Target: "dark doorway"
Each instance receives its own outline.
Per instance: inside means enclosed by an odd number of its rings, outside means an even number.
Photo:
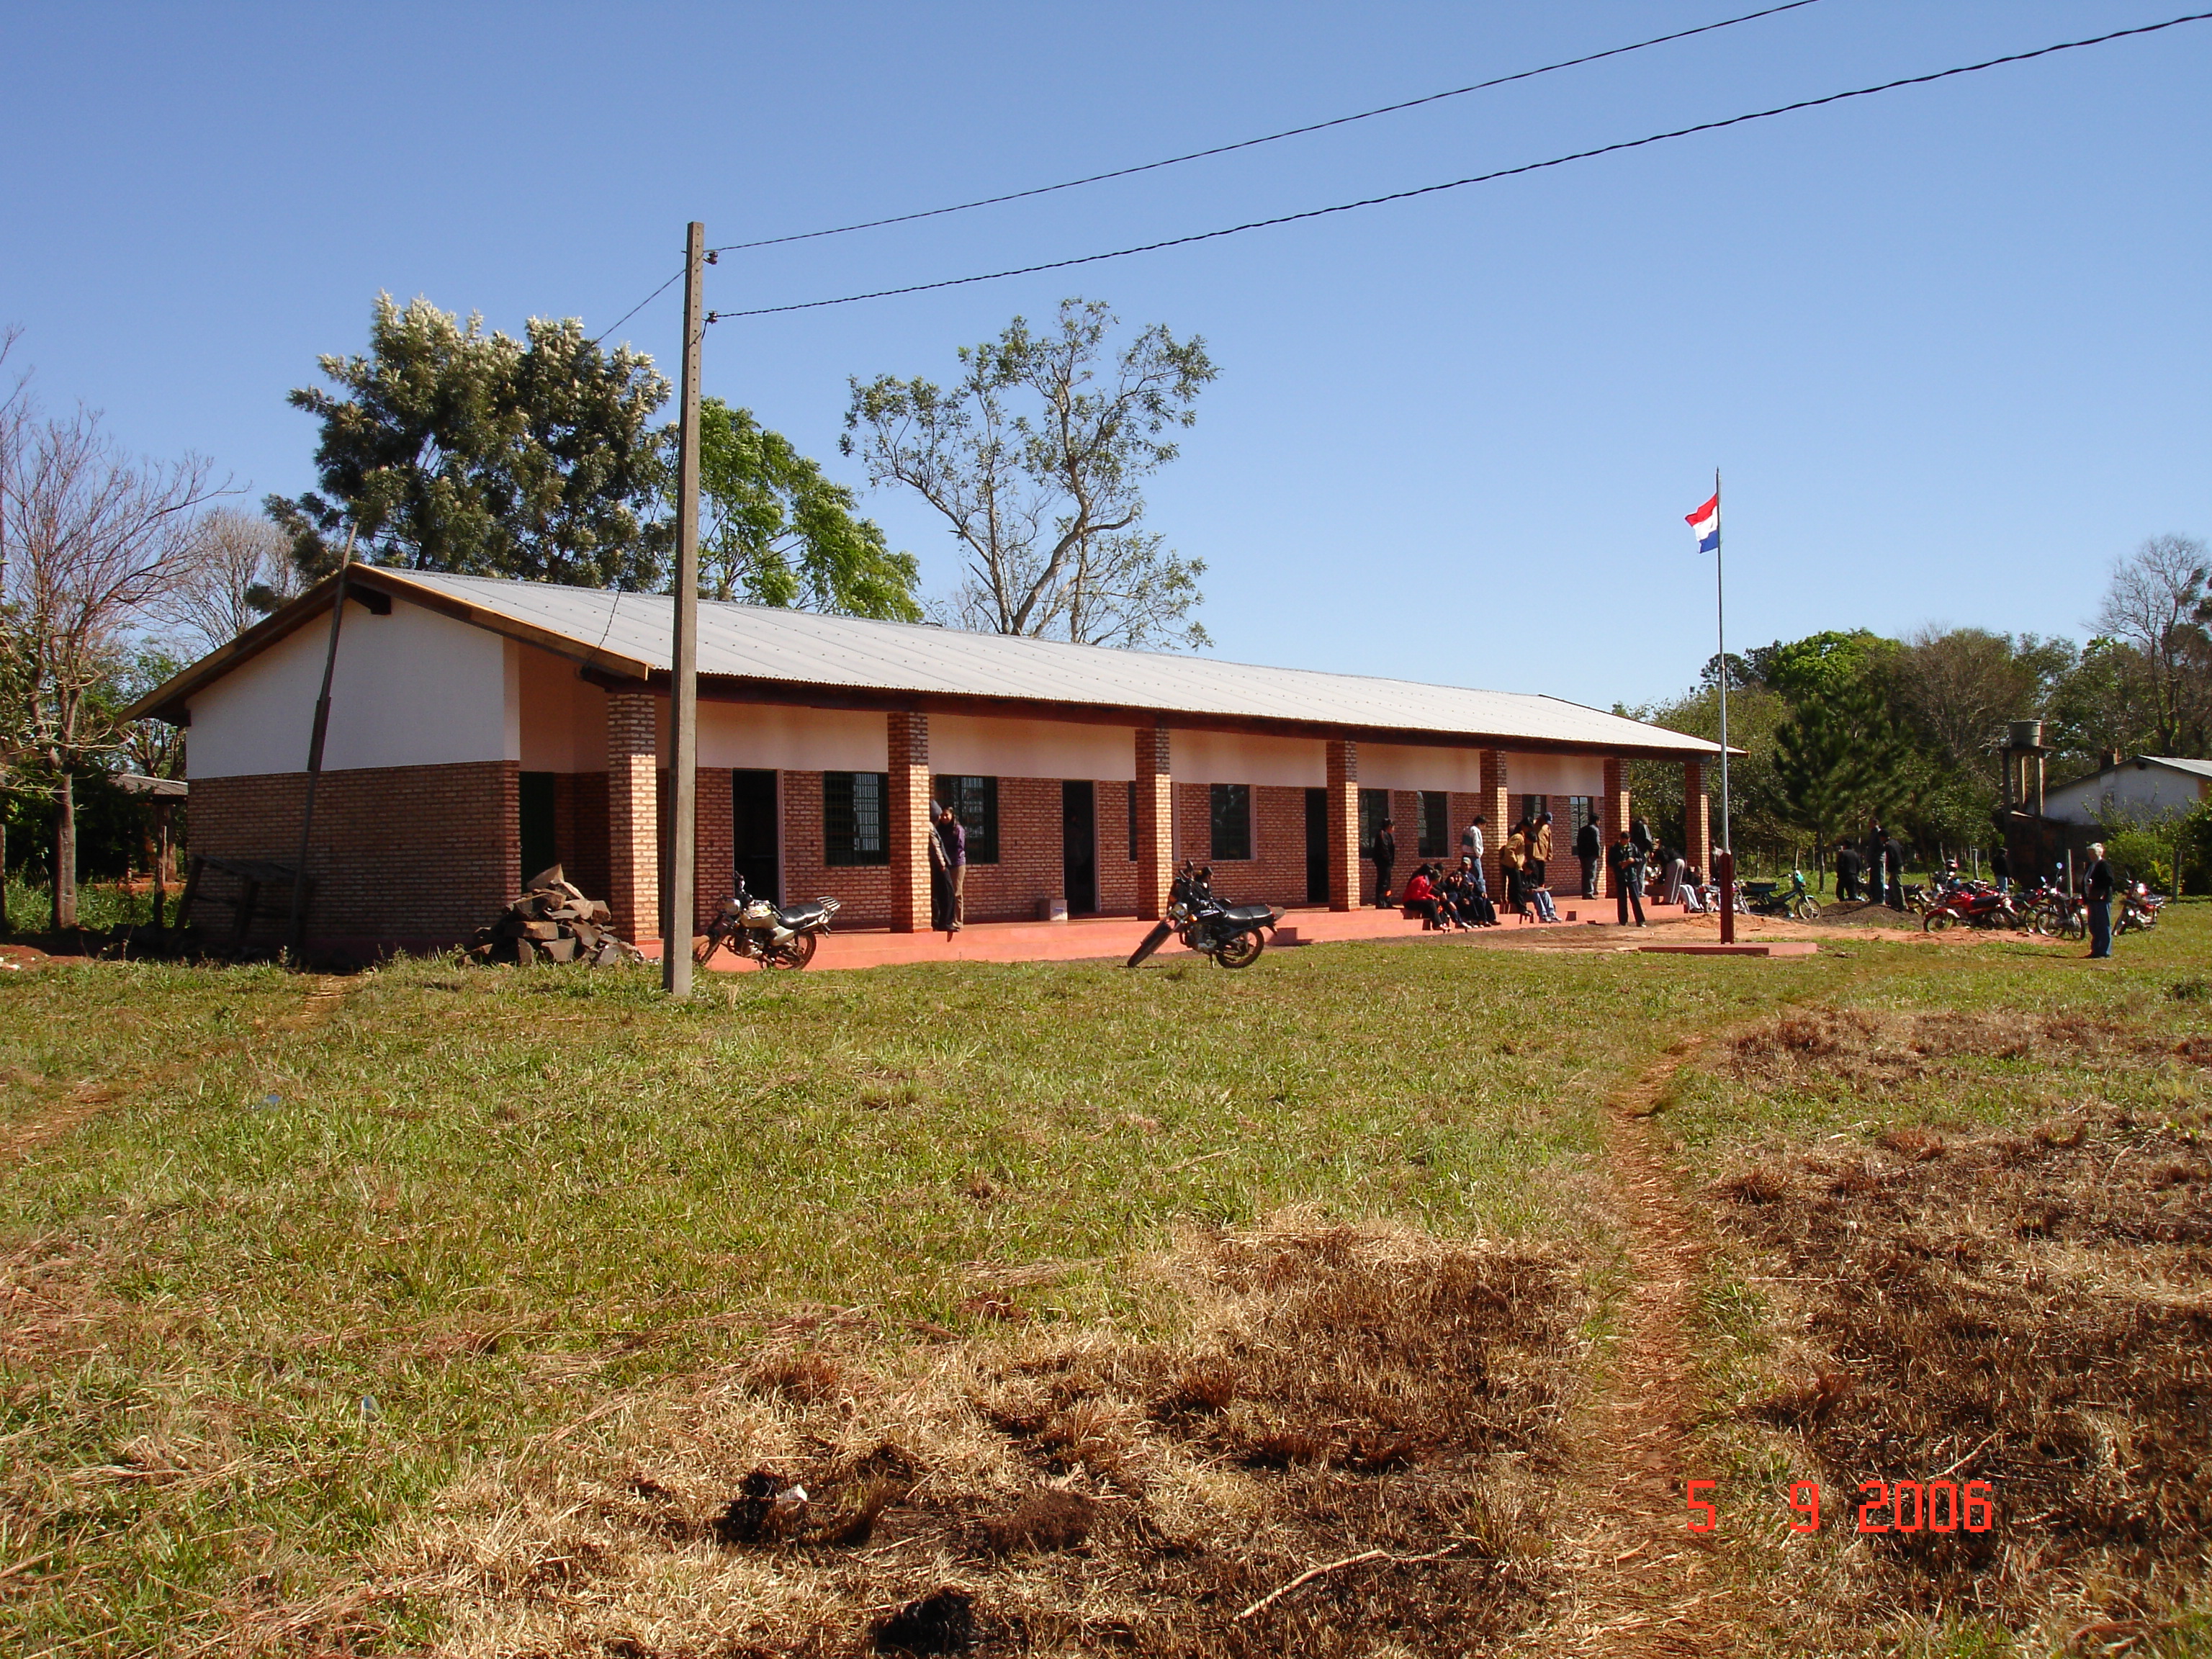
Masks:
[[[1062,785],[1064,882],[1065,896],[1071,915],[1095,913],[1098,908],[1095,799],[1095,786],[1091,781],[1064,781]]]
[[[1305,793],[1306,896],[1309,902],[1326,904],[1329,900],[1328,883],[1328,789],[1309,787]]]
[[[732,772],[732,831],[734,872],[750,894],[778,904],[781,903],[777,775],[774,770],[737,769]]]
[[[552,772],[525,772],[520,775],[518,797],[520,880],[526,882],[561,860],[556,842],[556,783]]]

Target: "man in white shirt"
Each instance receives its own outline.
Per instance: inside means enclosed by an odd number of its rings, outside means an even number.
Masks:
[[[1461,845],[1462,857],[1472,860],[1473,878],[1476,892],[1486,896],[1486,882],[1484,862],[1486,844],[1482,827],[1486,821],[1486,815],[1477,814],[1462,834]]]

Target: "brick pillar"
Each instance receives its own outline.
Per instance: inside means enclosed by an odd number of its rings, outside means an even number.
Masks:
[[[1684,762],[1683,776],[1685,813],[1685,856],[1688,863],[1698,869],[1703,879],[1713,879],[1711,808],[1707,797],[1702,762]]]
[[[1350,740],[1328,740],[1326,745],[1329,908],[1341,913],[1360,908],[1362,877],[1359,836],[1357,743]]]
[[[1599,825],[1604,849],[1608,854],[1613,844],[1626,836],[1632,815],[1631,799],[1626,776],[1626,763],[1616,757],[1603,762],[1603,792],[1599,805]],[[1601,893],[1607,897],[1616,897],[1616,883],[1609,868],[1602,870]]]
[[[891,930],[898,933],[927,930],[931,918],[931,878],[927,837],[932,833],[930,822],[931,789],[928,716],[925,713],[900,711],[887,714],[889,781],[885,805],[890,882]]]
[[[1486,879],[1493,899],[1502,905],[1506,893],[1504,845],[1512,826],[1507,757],[1500,750],[1481,750],[1480,770],[1482,810],[1486,817]]]
[[[1137,850],[1137,914],[1140,919],[1158,920],[1164,915],[1172,881],[1174,860],[1170,732],[1163,726],[1135,729],[1135,796]]]
[[[659,937],[659,791],[656,748],[659,703],[650,694],[617,691],[607,697],[609,902],[617,933],[640,945]]]

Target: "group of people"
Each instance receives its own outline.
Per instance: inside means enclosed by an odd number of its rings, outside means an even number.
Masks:
[[[964,927],[964,879],[967,855],[965,829],[950,806],[939,802],[932,808],[928,851],[931,870],[932,897],[932,929],[951,935]]]
[[[1903,873],[1905,850],[1901,843],[1875,819],[1863,843],[1855,844],[1848,838],[1838,839],[1834,866],[1838,902],[1885,902],[1893,910],[1902,911],[1905,907]]]
[[[1459,865],[1452,869],[1437,861],[1417,865],[1401,895],[1393,896],[1389,884],[1395,853],[1394,824],[1387,819],[1378,825],[1370,854],[1376,868],[1376,904],[1420,919],[1425,929],[1455,930],[1500,925],[1498,909],[1488,895],[1485,871],[1486,817],[1478,813],[1461,834]],[[1576,833],[1574,852],[1581,866],[1581,890],[1583,899],[1597,898],[1601,868],[1613,872],[1620,924],[1645,925],[1642,897],[1647,870],[1665,850],[1656,848],[1645,820],[1638,817],[1609,849],[1595,820],[1584,823]],[[1499,848],[1507,887],[1506,908],[1514,914],[1548,922],[1559,920],[1548,884],[1548,866],[1554,850],[1552,814],[1546,811],[1523,814]],[[1667,902],[1676,902],[1687,872],[1680,856],[1658,865],[1669,886]]]

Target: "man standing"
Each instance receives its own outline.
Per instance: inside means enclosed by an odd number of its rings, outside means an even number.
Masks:
[[[2092,844],[2087,850],[2092,860],[2082,876],[2082,893],[2087,904],[2091,958],[2109,958],[2112,955],[2111,907],[2115,884],[2112,871],[2106,858],[2106,848],[2102,842]]]
[[[1395,831],[1392,820],[1386,817],[1378,825],[1373,843],[1371,854],[1376,873],[1376,903],[1378,908],[1390,908],[1390,879],[1395,855]]]
[[[1553,847],[1551,813],[1546,811],[1538,815],[1531,832],[1529,842],[1530,878],[1534,888],[1548,888],[1547,867]]]
[[[1990,864],[1991,874],[1999,894],[2008,894],[2011,887],[2011,875],[2008,849],[2002,842],[1993,848]]]
[[[1905,908],[1902,872],[1904,849],[1893,835],[1883,838],[1881,852],[1882,871],[1887,881],[1887,902],[1891,909],[1900,912]]]
[[[1869,831],[1864,845],[1864,874],[1868,887],[1867,902],[1881,902],[1884,901],[1884,848],[1887,838],[1879,819],[1870,819]]]
[[[1597,898],[1597,878],[1603,848],[1601,836],[1593,817],[1585,822],[1577,832],[1575,850],[1582,868],[1582,896],[1585,901]]]
[[[1607,864],[1616,887],[1618,923],[1624,926],[1629,922],[1631,906],[1634,907],[1635,923],[1639,928],[1645,926],[1641,892],[1642,878],[1640,855],[1632,842],[1625,836],[1616,840],[1607,852]]]
[[[1462,861],[1470,866],[1474,893],[1486,898],[1487,894],[1485,870],[1486,843],[1483,827],[1486,821],[1486,814],[1477,813],[1461,837]]]
[[[947,860],[949,876],[949,902],[945,930],[949,936],[964,927],[964,875],[966,859],[964,828],[950,805],[939,804],[938,832]]]

